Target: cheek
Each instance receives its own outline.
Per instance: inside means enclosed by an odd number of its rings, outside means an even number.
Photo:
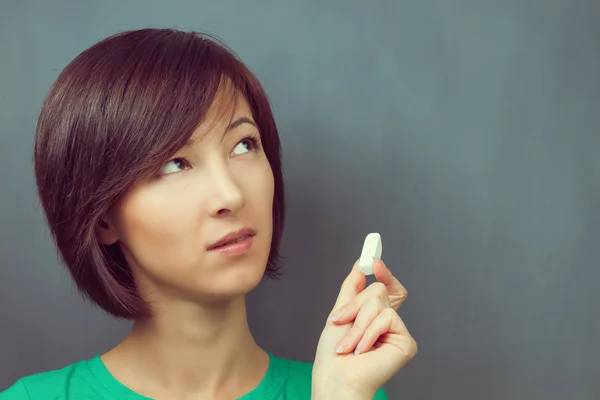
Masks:
[[[265,158],[253,168],[247,168],[239,174],[244,176],[239,180],[245,184],[243,190],[246,200],[246,204],[256,212],[260,212],[262,218],[265,218],[264,214],[268,212],[269,222],[272,214],[272,208],[274,193],[274,180],[272,171],[267,159]]]
[[[155,188],[143,188],[131,194],[122,202],[119,212],[119,234],[122,242],[139,264],[150,267],[155,264],[164,266],[169,260],[176,261],[177,256],[186,254],[184,250],[187,242],[194,242],[196,248],[200,242],[198,235],[198,200],[194,201],[190,196],[180,196]]]

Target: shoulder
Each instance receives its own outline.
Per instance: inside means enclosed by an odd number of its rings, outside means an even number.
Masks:
[[[86,361],[81,361],[59,369],[30,375],[17,380],[14,384],[4,391],[0,393],[0,400],[27,400],[50,399],[60,399],[65,395],[65,388],[71,384],[74,379],[76,380],[81,370],[85,368]]]
[[[20,379],[6,390],[0,393],[0,400],[27,400],[32,399],[28,392],[25,386],[23,380],[25,379]]]
[[[257,396],[250,396],[249,399],[266,399],[273,400],[310,399],[312,386],[312,363],[293,360],[275,356],[269,352],[271,359],[271,363],[264,380],[259,390],[254,393]]]
[[[374,400],[388,400],[388,397],[386,392],[384,388],[382,387],[377,391],[375,395]]]
[[[279,362],[288,370],[288,375],[293,378],[304,379],[312,380],[312,376],[313,362],[305,362],[294,360],[287,359],[283,358],[278,358]]]

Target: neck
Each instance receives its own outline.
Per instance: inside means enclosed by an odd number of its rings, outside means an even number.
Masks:
[[[269,357],[256,343],[250,331],[247,321],[245,297],[240,297],[216,304],[204,305],[186,303],[162,305],[161,309],[155,309],[153,318],[135,321],[130,333],[122,343],[103,357],[103,361],[116,378],[136,392],[152,397],[182,398],[201,395],[212,398],[227,396],[239,397],[251,390],[259,383],[266,372]]]

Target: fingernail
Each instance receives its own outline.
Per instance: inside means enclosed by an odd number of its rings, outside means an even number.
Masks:
[[[343,317],[344,319],[345,314],[342,307],[342,309],[340,309],[331,314],[328,319],[331,321],[335,322],[341,320]]]
[[[364,345],[363,340],[362,339],[357,346],[355,350],[354,355],[356,356],[360,354]]]
[[[344,353],[346,349],[348,346],[348,338],[344,337],[338,343],[335,351],[339,354]]]

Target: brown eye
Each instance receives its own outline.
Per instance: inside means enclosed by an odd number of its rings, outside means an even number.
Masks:
[[[257,146],[257,140],[253,138],[245,138],[237,144],[233,151],[233,154],[238,155],[246,153],[255,150]]]
[[[183,158],[174,158],[163,165],[160,172],[162,174],[171,174],[189,168],[189,163]]]

